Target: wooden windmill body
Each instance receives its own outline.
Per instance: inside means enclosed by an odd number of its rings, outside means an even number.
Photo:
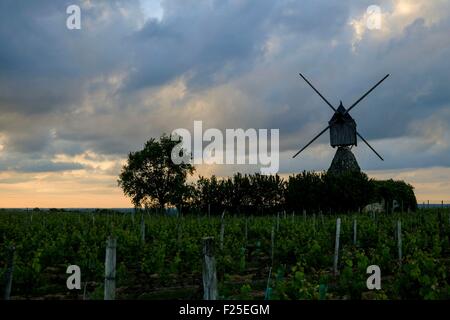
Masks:
[[[294,158],[311,144],[325,132],[329,129],[330,131],[330,145],[334,148],[338,148],[328,172],[339,173],[346,171],[360,171],[359,166],[351,150],[352,146],[357,146],[357,136],[382,160],[384,160],[367,141],[362,136],[357,130],[356,122],[348,112],[352,109],[389,76],[389,73],[347,109],[343,105],[341,100],[340,105],[336,108],[328,102],[320,92],[301,74],[300,75],[311,87],[326,103],[334,112],[333,117],[328,121],[328,126],[315,136],[312,140],[293,156]]]
[[[347,146],[357,145],[356,130],[356,123],[354,119],[348,113],[343,116],[342,115],[345,111],[341,101],[340,105],[337,109],[338,112],[334,113],[333,117],[329,120],[330,132],[330,144],[332,147]]]

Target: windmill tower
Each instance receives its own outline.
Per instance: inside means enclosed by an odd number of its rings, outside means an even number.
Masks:
[[[352,146],[357,146],[357,136],[383,161],[383,159],[367,141],[363,137],[356,129],[356,122],[349,113],[353,108],[383,82],[389,75],[387,75],[376,84],[348,108],[346,109],[340,100],[340,104],[336,109],[300,72],[300,75],[306,82],[325,102],[334,112],[333,117],[328,121],[328,126],[324,129],[299,151],[292,157],[294,158],[310,145],[325,132],[329,129],[330,133],[330,144],[333,148],[337,147],[338,148],[328,172],[337,173],[348,171],[360,171],[360,168],[351,150]]]

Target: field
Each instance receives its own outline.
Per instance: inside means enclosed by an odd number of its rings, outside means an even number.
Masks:
[[[225,216],[223,223],[220,217],[192,216],[178,217],[160,216],[147,213],[129,214],[113,212],[80,213],[76,212],[26,212],[0,211],[0,280],[4,279],[10,247],[15,246],[15,252],[11,299],[103,299],[103,288],[105,269],[105,247],[108,236],[112,235],[117,238],[116,299],[202,299],[202,237],[214,236],[219,294],[220,299],[450,299],[450,218],[448,210],[423,209],[413,213],[373,214],[312,215],[292,214],[264,217],[241,217]],[[66,267],[74,264],[80,266],[82,286],[80,290],[67,290],[66,285]],[[369,265],[378,265],[381,269],[381,290],[368,290],[366,286],[366,270]],[[341,220],[338,275],[333,275],[333,263],[335,248],[336,222],[338,216]],[[401,262],[399,256],[397,221],[401,221]],[[354,244],[354,223],[355,219],[357,231]],[[223,244],[220,238],[223,228]]]

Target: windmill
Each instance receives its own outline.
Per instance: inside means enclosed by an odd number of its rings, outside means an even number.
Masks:
[[[334,172],[336,173],[349,170],[356,171],[361,171],[354,156],[351,150],[352,146],[357,146],[357,137],[359,137],[383,162],[384,160],[378,153],[356,129],[356,122],[351,116],[349,112],[386,79],[390,75],[388,74],[383,78],[348,108],[344,107],[341,100],[339,105],[336,109],[314,86],[300,73],[300,75],[306,82],[324,101],[334,112],[333,117],[328,121],[328,126],[324,129],[299,151],[292,157],[294,158],[297,156],[323,134],[328,130],[330,130],[330,144],[333,148],[338,147],[338,148],[328,172]]]

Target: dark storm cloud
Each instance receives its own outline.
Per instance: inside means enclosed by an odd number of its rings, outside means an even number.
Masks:
[[[132,21],[118,13],[118,8],[136,5],[137,1],[99,1],[90,9],[84,9],[82,17],[86,30],[71,31],[66,28],[66,9],[69,4],[78,4],[83,8],[83,1],[6,1],[0,3],[0,40],[2,44],[0,51],[0,111],[27,113],[65,112],[79,102],[86,88],[85,84],[90,78],[104,75],[123,66],[128,61],[123,59],[126,50],[120,44],[120,38],[131,32]],[[110,18],[106,22],[101,19],[101,14],[109,14]]]
[[[189,71],[193,71],[193,78],[190,85],[210,85],[214,75],[226,65],[230,66],[229,74],[241,73],[251,67],[252,59],[259,54],[263,42],[267,35],[268,29],[266,14],[271,12],[275,4],[269,0],[262,0],[257,3],[246,1],[239,2],[213,0],[208,3],[200,1],[165,1],[162,6],[166,9],[164,19],[160,22],[153,20],[149,21],[132,39],[134,47],[135,60],[137,64],[136,72],[132,76],[128,85],[132,88],[140,88],[165,83],[180,75]]]
[[[58,30],[63,30],[58,25],[64,26],[63,2],[59,8],[54,2],[46,1],[2,1],[0,5],[1,18],[0,23],[0,40],[2,44],[0,51],[0,111],[5,112],[34,113],[45,113],[59,106],[64,106],[68,101],[73,99],[71,87],[65,80],[73,81],[70,76],[78,77],[74,67],[64,59],[71,60],[67,55],[67,41]]]
[[[237,104],[233,114],[219,104],[208,114],[221,128],[248,127],[280,129],[281,149],[288,154],[308,141],[325,126],[333,113],[298,76],[298,72],[304,73],[334,105],[341,99],[347,107],[388,72],[392,76],[351,112],[361,133],[392,159],[381,164],[358,146],[357,154],[365,168],[420,167],[438,165],[449,166],[448,146],[429,151],[436,139],[426,140],[427,130],[417,130],[421,120],[448,110],[450,95],[450,46],[448,39],[450,20],[447,16],[432,24],[428,24],[425,16],[405,25],[395,23],[383,41],[375,31],[368,31],[354,44],[355,33],[350,21],[361,16],[371,2],[263,0],[256,1],[236,0],[166,0],[162,2],[164,13],[162,20],[150,19],[144,24],[139,1],[4,1],[0,2],[0,138],[5,146],[3,153],[19,155],[31,162],[13,167],[18,171],[64,169],[64,165],[53,163],[51,159],[56,154],[76,155],[88,150],[101,154],[123,155],[142,146],[146,139],[181,126],[191,128],[192,124],[182,118],[187,105],[208,94],[214,88],[228,85],[222,105],[234,98]],[[187,96],[170,105],[155,98],[158,90],[180,78],[185,80]],[[65,28],[67,5],[76,3],[82,7],[82,30],[70,31]],[[283,163],[283,170],[298,170],[298,166],[313,167],[319,163],[311,159],[306,163]],[[408,143],[408,148],[396,155],[393,141]],[[389,12],[395,5],[390,1],[380,1],[382,9]],[[193,118],[207,120],[201,110]],[[36,161],[35,154],[39,155],[43,162]],[[327,136],[317,142],[327,143]],[[448,133],[450,129],[443,127],[442,132]],[[427,126],[434,126],[431,119]]]
[[[0,133],[4,132],[8,138],[8,150],[19,151],[24,153],[40,151],[44,153],[49,152],[67,151],[67,146],[60,146],[61,150],[53,150],[55,142],[49,133],[51,128],[65,127],[64,121],[78,113],[85,96],[104,86],[105,81],[98,81],[123,68],[129,62],[126,58],[126,49],[119,40],[132,32],[137,20],[135,13],[139,12],[138,1],[97,1],[91,6],[84,1],[1,1],[0,6],[0,102]],[[82,8],[82,30],[71,31],[66,28],[66,9],[69,4],[79,4]],[[129,18],[119,10],[128,10]],[[80,149],[73,145],[73,151]]]
[[[48,159],[38,158],[39,159],[28,158],[24,158],[19,155],[14,155],[2,160],[0,164],[0,171],[15,171],[29,173],[52,172],[56,172],[74,170],[80,170],[85,168],[84,166],[78,163],[64,162],[54,162]]]
[[[33,161],[32,163],[19,166],[13,168],[13,170],[25,172],[53,172],[62,171],[75,170],[79,170],[84,168],[83,166],[77,163],[57,163],[49,161],[36,161],[38,162]]]
[[[224,73],[226,79],[243,73],[252,69],[263,52],[263,46],[270,35],[274,33],[286,34],[291,33],[300,35],[298,41],[303,42],[312,37],[325,38],[329,39],[345,26],[349,12],[348,6],[341,2],[320,1],[320,3],[309,1],[300,2],[263,0],[255,1],[214,0],[210,1],[188,1],[169,0],[161,2],[165,12],[163,21],[151,20],[131,38],[134,55],[133,60],[137,63],[136,70],[129,80],[128,87],[133,88],[141,88],[146,86],[159,85],[187,72],[192,72],[191,87],[212,85],[215,81],[214,76],[218,73]]]

